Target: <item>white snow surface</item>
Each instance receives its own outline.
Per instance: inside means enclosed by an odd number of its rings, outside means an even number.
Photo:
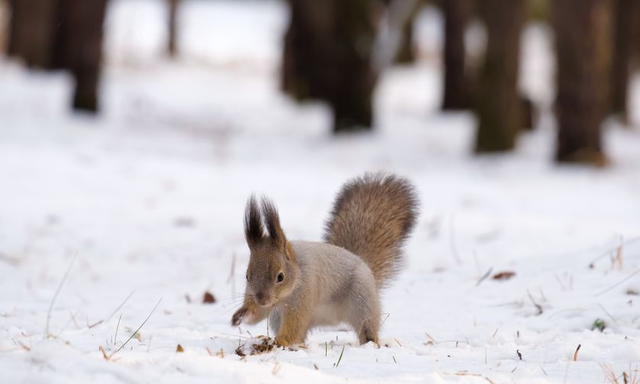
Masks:
[[[534,132],[522,134],[515,152],[503,155],[476,157],[471,153],[475,121],[469,113],[439,113],[441,82],[440,40],[441,16],[431,7],[421,13],[418,26],[422,60],[414,66],[388,69],[376,90],[376,123],[374,133],[332,138],[328,108],[316,103],[297,105],[278,92],[278,59],[288,12],[284,3],[269,1],[186,1],[182,10],[181,58],[173,62],[163,57],[165,3],[151,0],[113,0],[109,7],[101,113],[98,117],[69,113],[71,82],[67,75],[25,71],[18,63],[0,59],[0,381],[4,383],[461,383],[607,383],[607,372],[638,374],[640,362],[640,273],[640,214],[640,131],[607,123],[604,140],[612,165],[604,170],[553,164],[554,126],[547,110]],[[237,329],[229,321],[241,298],[249,254],[242,233],[243,206],[251,193],[268,195],[278,204],[284,229],[290,239],[319,240],[333,199],[343,182],[368,170],[396,172],[415,183],[421,203],[419,222],[406,247],[406,267],[390,289],[383,292],[382,347],[357,345],[355,334],[346,328],[315,330],[303,347],[241,358],[234,351],[268,332],[266,323]],[[550,34],[546,27],[531,25],[524,34],[522,87],[533,98],[548,107],[553,96]],[[640,77],[633,83],[632,116],[636,125],[640,122]],[[163,299],[134,339],[108,361],[102,356],[118,349]],[[516,272],[510,280],[494,280],[491,276],[504,271]],[[217,296],[216,304],[201,304],[206,290]],[[591,329],[598,318],[607,324],[603,332]],[[45,333],[51,302],[49,338]]]

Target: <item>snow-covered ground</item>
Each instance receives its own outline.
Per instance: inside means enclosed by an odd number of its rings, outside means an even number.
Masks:
[[[278,57],[287,11],[281,2],[186,1],[183,11],[182,59],[172,63],[162,57],[164,11],[159,3],[151,0],[113,0],[109,9],[102,113],[98,118],[69,113],[70,80],[63,74],[29,73],[15,63],[0,61],[0,382],[5,383],[227,383],[328,383],[606,383],[606,372],[640,374],[640,273],[640,223],[640,132],[609,124],[604,138],[613,166],[602,170],[554,165],[552,161],[553,127],[546,114],[536,132],[523,135],[514,154],[476,158],[470,154],[474,122],[470,114],[438,114],[441,71],[439,59],[441,16],[431,8],[421,14],[418,31],[423,60],[416,66],[388,70],[377,89],[377,128],[373,135],[332,138],[328,110],[319,104],[295,105],[278,92]],[[240,358],[234,350],[268,331],[265,323],[236,330],[228,323],[243,291],[248,254],[241,229],[245,199],[253,192],[268,194],[279,206],[283,225],[290,239],[319,239],[332,201],[342,182],[367,170],[386,170],[404,175],[416,183],[422,205],[419,223],[406,248],[407,266],[397,281],[384,295],[383,347],[357,346],[354,333],[343,329],[316,330],[303,348]],[[525,31],[523,89],[546,106],[551,100],[552,63],[547,29],[533,25]],[[640,126],[640,77],[633,84],[634,122]],[[103,355],[115,352],[163,299],[134,339],[107,361]],[[201,304],[206,290],[217,296],[217,304]],[[492,279],[499,272],[515,272],[510,280]],[[605,322],[604,332],[591,329],[598,318]],[[59,292],[48,317],[49,308],[59,286]]]

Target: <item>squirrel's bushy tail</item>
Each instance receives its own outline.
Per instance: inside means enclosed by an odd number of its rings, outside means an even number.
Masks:
[[[399,271],[402,260],[401,247],[415,224],[418,208],[418,202],[412,185],[405,179],[392,175],[381,173],[367,174],[347,182],[336,199],[331,215],[326,225],[324,240],[328,243],[342,247],[362,258],[372,271],[379,289]]]

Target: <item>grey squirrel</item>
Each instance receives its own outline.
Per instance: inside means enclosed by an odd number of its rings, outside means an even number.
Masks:
[[[281,346],[303,343],[310,329],[321,326],[328,326],[346,323],[353,327],[361,344],[371,341],[378,344],[378,333],[381,321],[379,292],[400,269],[402,258],[401,247],[415,224],[418,208],[418,201],[412,185],[405,179],[390,174],[376,173],[362,176],[349,181],[338,195],[326,227],[324,242],[290,241],[285,236],[276,207],[270,200],[263,198],[260,207],[253,195],[247,203],[244,220],[245,237],[251,253],[246,276],[247,284],[243,306],[232,316],[232,325],[237,326],[242,323],[255,324],[269,316],[270,325],[276,334],[275,343]]]

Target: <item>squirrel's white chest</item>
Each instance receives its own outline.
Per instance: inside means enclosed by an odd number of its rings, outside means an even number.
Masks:
[[[347,321],[347,309],[345,303],[340,303],[332,302],[317,306],[313,311],[312,316],[312,327],[321,326],[335,326]]]

